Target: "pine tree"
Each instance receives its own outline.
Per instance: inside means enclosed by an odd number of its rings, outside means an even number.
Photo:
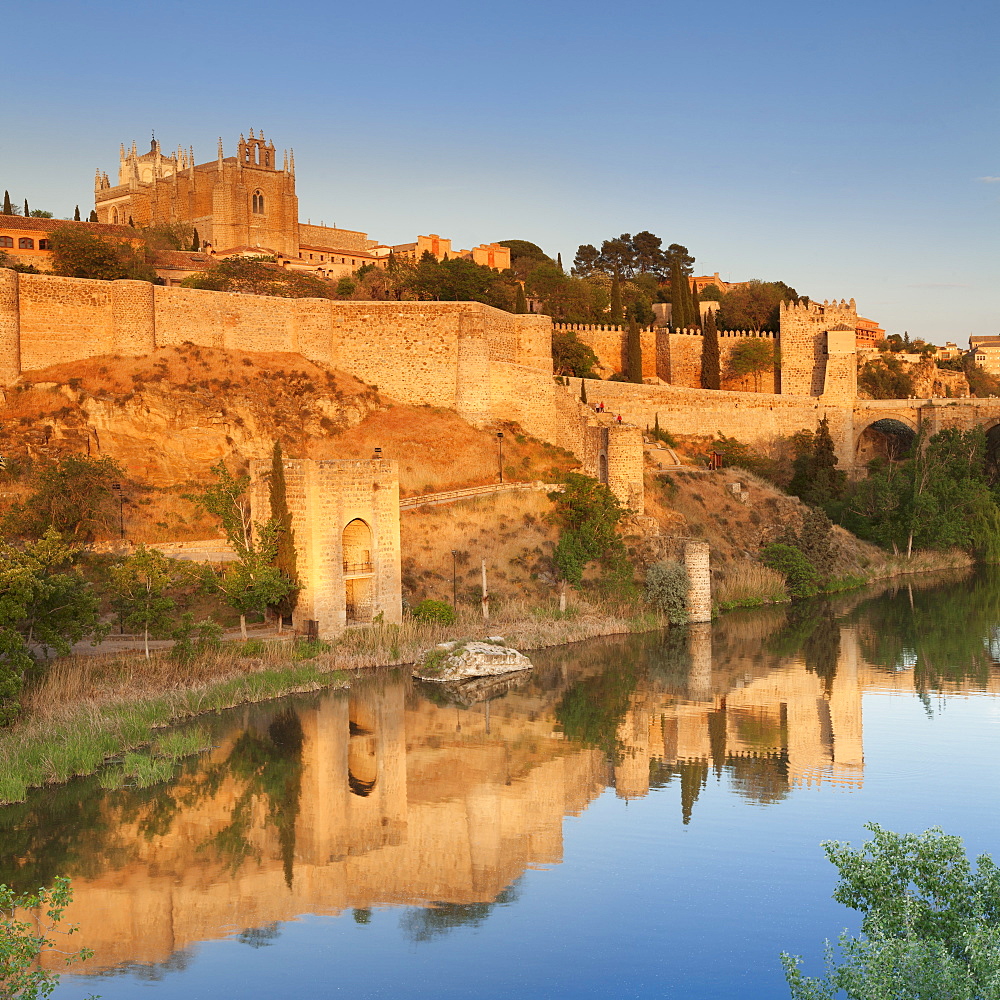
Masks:
[[[586,404],[588,403],[587,395],[586,390],[585,379],[581,377],[580,384],[580,399],[581,403]]]
[[[75,208],[74,217],[74,221],[81,221],[81,218],[79,206],[77,205]]]
[[[701,384],[704,389],[721,389],[721,367],[720,348],[716,322],[715,311],[711,310],[706,314],[703,326],[703,337],[701,367]]]
[[[630,317],[628,323],[628,327],[626,343],[626,375],[629,382],[641,384],[643,380],[642,369],[642,358],[640,334],[638,326],[634,318]]]
[[[196,252],[200,250],[200,240],[198,230],[194,227],[192,237],[192,251]]]
[[[12,215],[13,213],[9,192],[5,189],[4,195],[3,210],[2,215]]]
[[[612,324],[619,325],[623,322],[623,314],[621,284],[617,272],[613,277],[611,287],[610,314],[610,320]]]
[[[272,519],[280,526],[280,532],[277,537],[277,552],[274,565],[293,583],[293,589],[276,605],[275,610],[279,616],[289,615],[294,610],[300,586],[297,574],[297,560],[291,514],[288,507],[282,450],[279,442],[275,442],[272,452],[272,463],[269,484],[269,496]]]
[[[528,310],[524,289],[522,284],[518,281],[516,288],[516,294],[514,312],[517,314],[525,314]]]
[[[92,223],[96,223],[99,221],[97,213],[95,209],[92,209],[90,213],[88,221]]]

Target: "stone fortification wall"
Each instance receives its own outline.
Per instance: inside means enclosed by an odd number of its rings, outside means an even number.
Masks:
[[[531,434],[551,440],[555,437],[551,379],[550,324],[547,316],[515,315],[477,303],[366,302],[278,298],[159,286],[133,281],[106,282],[38,275],[21,275],[6,269],[0,271],[0,379],[9,384],[23,371],[104,354],[138,356],[187,341],[206,347],[264,352],[291,352],[344,369],[400,401],[452,408],[477,425],[501,419],[517,421]]]
[[[797,398],[765,393],[701,390],[669,386],[605,382],[598,387],[609,412],[622,415],[624,421],[640,428],[653,427],[657,419],[662,429],[681,435],[710,436],[721,433],[764,448],[777,438],[787,436],[803,428],[815,430],[820,418],[827,415],[842,468],[852,469],[854,452],[853,417],[851,408],[817,399]],[[579,396],[576,380],[562,392]],[[598,395],[596,386],[592,398]],[[588,382],[589,396],[592,383]]]
[[[700,329],[673,329],[661,327],[652,327],[641,331],[643,378],[656,377],[669,384],[694,388],[701,388],[701,364],[704,339]],[[625,369],[627,328],[620,326],[565,324],[553,324],[553,331],[572,332],[598,355],[600,374],[605,377]],[[725,378],[730,358],[740,341],[747,338],[759,338],[774,342],[776,335],[767,331],[744,331],[719,331],[720,358],[724,387],[741,388],[740,380]],[[763,392],[778,392],[778,372],[761,376],[760,387]]]
[[[780,321],[781,375],[780,390],[783,394],[805,396],[835,395],[845,399],[851,387],[842,383],[844,376],[850,374],[846,346],[847,335],[854,339],[858,321],[855,300],[846,301],[802,302],[784,302],[780,308]],[[827,378],[828,340],[831,333],[844,335],[834,339],[845,343],[838,343],[837,358],[832,364],[829,379]]]
[[[552,323],[552,332],[574,332],[578,339],[593,350],[599,361],[599,374],[606,378],[613,374],[624,372],[626,365],[627,326],[617,325]],[[657,360],[657,328],[640,328],[640,341],[642,356],[642,373],[644,378],[660,376]]]

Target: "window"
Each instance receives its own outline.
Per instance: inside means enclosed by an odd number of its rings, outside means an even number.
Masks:
[[[4,247],[13,248],[13,238],[5,236],[0,236],[0,247]]]
[[[18,239],[18,249],[25,249],[34,250],[34,239],[23,237]]]
[[[38,250],[51,250],[51,244],[49,239],[39,239],[38,246]]]
[[[252,199],[252,212],[255,214],[264,214],[264,194],[259,190],[254,192]]]

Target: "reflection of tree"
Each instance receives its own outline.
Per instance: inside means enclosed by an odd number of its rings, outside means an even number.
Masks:
[[[258,927],[244,929],[235,939],[240,943],[245,944],[252,948],[257,949],[269,946],[280,937],[280,924],[276,922],[271,922]]]
[[[690,822],[693,807],[706,783],[709,769],[707,763],[700,761],[678,763],[678,770],[680,775],[681,787],[682,821],[686,825]]]
[[[231,870],[236,871],[245,860],[258,854],[248,837],[251,828],[255,799],[265,797],[268,805],[267,821],[276,827],[282,854],[286,884],[291,887],[293,876],[296,819],[298,815],[301,781],[303,733],[297,712],[287,709],[274,717],[264,737],[247,730],[239,737],[225,762],[217,770],[243,782],[243,788],[233,808],[229,823],[215,834],[209,842],[227,861]]]
[[[939,689],[948,683],[970,683],[986,686],[994,661],[989,648],[993,631],[1000,619],[1000,572],[994,567],[977,576],[943,586],[918,589],[908,586],[858,607],[849,619],[858,622],[862,653],[869,663],[896,672],[912,668],[915,688],[919,691]]]
[[[786,626],[769,640],[768,649],[783,658],[801,655],[808,670],[823,680],[825,689],[829,695],[835,677],[840,651],[840,627],[829,601],[820,599],[791,605],[786,613]]]
[[[567,738],[602,750],[610,761],[620,762],[622,754],[622,748],[617,736],[618,729],[628,711],[631,697],[639,678],[635,660],[627,659],[623,662],[607,666],[600,675],[583,678],[567,690],[556,707],[555,714]]]
[[[516,882],[499,893],[492,903],[480,903],[460,904],[434,901],[425,907],[411,908],[405,911],[400,921],[400,927],[405,937],[415,943],[424,943],[462,926],[478,927],[487,919],[496,906],[514,903],[518,898],[518,884]]]

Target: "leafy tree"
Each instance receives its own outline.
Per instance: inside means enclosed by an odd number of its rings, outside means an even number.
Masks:
[[[350,278],[344,277],[338,280],[336,287],[336,293],[339,298],[349,298],[354,295],[357,286]]]
[[[290,298],[335,298],[334,285],[312,274],[286,270],[274,263],[272,258],[262,257],[251,258],[231,257],[215,261],[207,271],[192,275],[182,281],[182,286],[186,287]]]
[[[287,492],[282,451],[280,442],[276,441],[273,447],[271,471],[268,483],[271,519],[278,526],[277,545],[275,565],[285,578],[292,583],[292,587],[275,607],[279,617],[279,630],[282,616],[291,614],[294,610],[300,586],[297,570],[297,557],[292,519],[287,500]]]
[[[642,384],[643,380],[641,340],[638,326],[634,318],[629,318],[626,339],[626,374],[629,381],[633,383]]]
[[[589,277],[598,269],[597,264],[600,254],[596,247],[588,244],[579,246],[574,261],[571,273],[579,277]]]
[[[701,388],[717,390],[721,388],[721,364],[720,347],[714,311],[709,311],[706,315],[703,328],[703,336],[701,366]]]
[[[843,995],[850,1000],[982,1000],[996,996],[1000,976],[1000,871],[988,855],[980,856],[972,867],[959,837],[946,835],[937,827],[920,834],[897,834],[873,823],[865,826],[874,836],[858,850],[837,841],[821,845],[841,876],[832,898],[862,915],[861,933],[856,936],[843,932],[839,939],[840,957],[828,943],[825,975],[817,979],[802,974],[800,958],[782,954],[781,959],[793,1000],[826,1000]]]
[[[619,279],[630,278],[635,271],[636,257],[630,234],[624,233],[616,239],[606,240],[602,244],[597,264],[604,272]]]
[[[793,437],[795,456],[793,463],[793,475],[787,490],[810,506],[820,508],[831,515],[838,511],[846,491],[846,474],[837,468],[838,462],[833,441],[829,429],[828,419],[824,416],[820,421],[816,433],[803,431]]]
[[[510,251],[511,257],[511,268],[522,282],[538,264],[553,264],[551,258],[539,247],[535,244],[524,240],[499,241],[499,245],[507,247]]]
[[[55,950],[56,941],[52,936],[72,898],[69,879],[57,876],[51,887],[43,887],[32,893],[16,893],[9,886],[0,884],[0,994],[7,1000],[35,1000],[50,996],[61,977],[40,967],[40,957]],[[69,966],[84,961],[93,954],[89,949],[83,948],[65,956],[65,964]],[[77,928],[71,925],[63,934],[73,934]],[[23,919],[27,914],[34,914],[31,919]]]
[[[687,600],[690,584],[685,567],[675,560],[665,560],[652,565],[647,572],[645,599],[650,604],[667,617],[671,625],[684,624],[687,620]]]
[[[140,545],[131,555],[111,568],[112,607],[122,616],[123,623],[133,631],[142,631],[146,658],[150,657],[149,638],[168,638],[175,624],[176,601],[169,592],[183,582],[190,579],[191,571],[190,567],[169,558],[158,550]]]
[[[1000,378],[986,371],[983,366],[975,363],[975,354],[971,352],[964,358],[964,370],[972,395],[978,398],[985,398],[993,396],[1000,396]]]
[[[616,274],[612,279],[611,289],[610,312],[610,320],[612,324],[621,324],[624,318],[623,313],[621,283],[620,277]]]
[[[71,454],[55,463],[42,465],[34,476],[34,493],[23,503],[12,506],[5,519],[4,528],[23,537],[38,537],[50,528],[81,541],[93,541],[99,534],[113,534],[120,513],[118,503],[111,488],[114,482],[123,478],[123,469],[111,458],[106,456],[99,459]]]
[[[722,293],[718,286],[714,284],[711,284],[704,287],[699,294],[701,301],[720,301],[722,297]]]
[[[725,330],[759,330],[778,331],[780,318],[780,304],[784,301],[796,301],[798,296],[795,290],[783,282],[767,282],[753,280],[731,289],[722,295],[717,320],[719,328]]]
[[[51,229],[52,270],[56,275],[104,280],[129,279],[151,281],[156,281],[155,269],[146,261],[144,251],[126,240],[110,239],[96,234],[84,227],[60,225]]]
[[[814,596],[819,590],[819,580],[817,571],[802,551],[795,546],[782,543],[774,543],[761,550],[761,561],[764,565],[776,570],[784,575],[789,594],[794,600]]]
[[[626,510],[606,485],[579,473],[567,473],[564,492],[548,494],[554,505],[552,519],[560,529],[560,536],[553,557],[560,579],[576,587],[582,586],[584,570],[588,563],[598,561],[611,579],[612,584],[626,584],[631,581],[631,570],[624,544],[615,529]]]
[[[761,377],[764,372],[773,369],[776,361],[774,340],[748,337],[739,340],[729,356],[728,373],[733,377],[740,378],[753,377],[755,391],[760,391]]]
[[[913,395],[915,388],[915,377],[905,362],[893,356],[884,356],[866,362],[861,368],[858,375],[858,387],[873,399],[906,399]]]
[[[919,435],[909,459],[899,463],[872,463],[868,478],[859,483],[849,502],[844,524],[856,533],[883,546],[912,553],[913,548],[941,548],[958,547],[985,552],[990,559],[1000,554],[1000,508],[988,481],[985,459],[985,434],[981,426],[965,431],[953,428],[938,432],[925,443]]]
[[[20,710],[17,699],[25,679],[36,670],[38,648],[46,659],[50,650],[59,655],[68,655],[73,644],[88,636],[100,634],[98,601],[81,574],[71,567],[78,550],[66,543],[58,532],[49,529],[40,540],[18,547],[0,541],[0,725],[10,722]]]
[[[583,378],[598,378],[595,369],[598,363],[598,358],[594,351],[580,340],[573,331],[557,331],[552,333],[552,352],[555,374]]]
[[[214,484],[189,497],[219,519],[228,542],[237,556],[236,561],[226,564],[214,583],[226,600],[240,615],[241,636],[246,639],[246,614],[263,615],[268,607],[277,605],[293,588],[293,583],[275,564],[281,526],[273,517],[265,522],[254,522],[247,493],[249,476],[233,477],[223,461],[211,467],[216,479]]]

